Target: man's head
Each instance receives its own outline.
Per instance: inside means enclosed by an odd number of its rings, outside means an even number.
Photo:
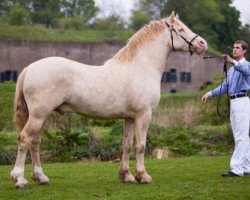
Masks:
[[[233,49],[233,55],[236,60],[239,60],[244,57],[247,52],[248,48],[248,44],[245,41],[241,40],[237,40],[234,44]]]

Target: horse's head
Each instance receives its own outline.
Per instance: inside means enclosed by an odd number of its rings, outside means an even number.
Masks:
[[[171,15],[168,18],[164,19],[165,21],[166,26],[170,33],[171,39],[169,44],[173,50],[174,52],[175,50],[182,51],[189,51],[192,55],[192,53],[196,53],[199,54],[207,50],[207,43],[203,38],[198,35],[194,33],[183,23],[179,20],[179,17],[177,13],[175,16],[174,10]]]

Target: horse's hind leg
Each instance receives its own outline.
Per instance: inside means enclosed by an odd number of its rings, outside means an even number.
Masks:
[[[33,136],[33,139],[31,143],[30,149],[32,161],[32,179],[40,184],[48,184],[49,182],[49,178],[44,174],[41,166],[40,155],[40,150],[39,152],[41,140],[40,131]]]
[[[11,173],[12,178],[16,181],[16,187],[19,188],[24,188],[27,186],[27,182],[25,178],[24,177],[24,168],[26,157],[27,152],[28,150],[31,146],[33,141],[34,135],[38,134],[40,131],[44,123],[45,119],[46,118],[38,118],[31,115],[30,115],[28,120],[22,131],[19,133],[18,138],[18,143],[19,141],[18,147],[18,151],[15,166]]]
[[[144,157],[146,145],[146,138],[148,129],[151,119],[151,112],[147,112],[135,118],[135,126],[136,146],[136,174],[135,176],[139,183],[150,183],[153,181],[152,180],[151,176],[147,174],[144,163]]]
[[[119,176],[122,182],[135,182],[135,178],[134,177],[131,173],[129,167],[129,157],[132,147],[134,136],[134,120],[130,119],[126,119],[125,122],[124,128],[123,147],[123,153],[120,168],[119,172]]]

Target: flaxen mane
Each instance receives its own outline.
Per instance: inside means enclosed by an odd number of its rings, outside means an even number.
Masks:
[[[151,41],[157,36],[164,30],[164,25],[163,21],[153,21],[148,25],[147,25],[142,28],[135,34],[130,38],[126,46],[119,51],[114,57],[116,60],[123,61],[127,61],[132,59],[136,54],[141,45],[145,43],[146,42]]]

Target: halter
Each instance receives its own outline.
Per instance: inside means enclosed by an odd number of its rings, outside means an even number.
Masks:
[[[189,51],[192,56],[193,52],[191,50],[191,46],[194,46],[192,42],[199,36],[197,35],[195,35],[189,42],[187,39],[180,35],[180,36],[189,46]],[[178,35],[176,30],[172,27],[166,22],[165,22],[168,28],[169,28],[172,44],[172,48],[174,52],[176,51],[174,47],[173,40],[173,33],[172,33],[173,31]]]

